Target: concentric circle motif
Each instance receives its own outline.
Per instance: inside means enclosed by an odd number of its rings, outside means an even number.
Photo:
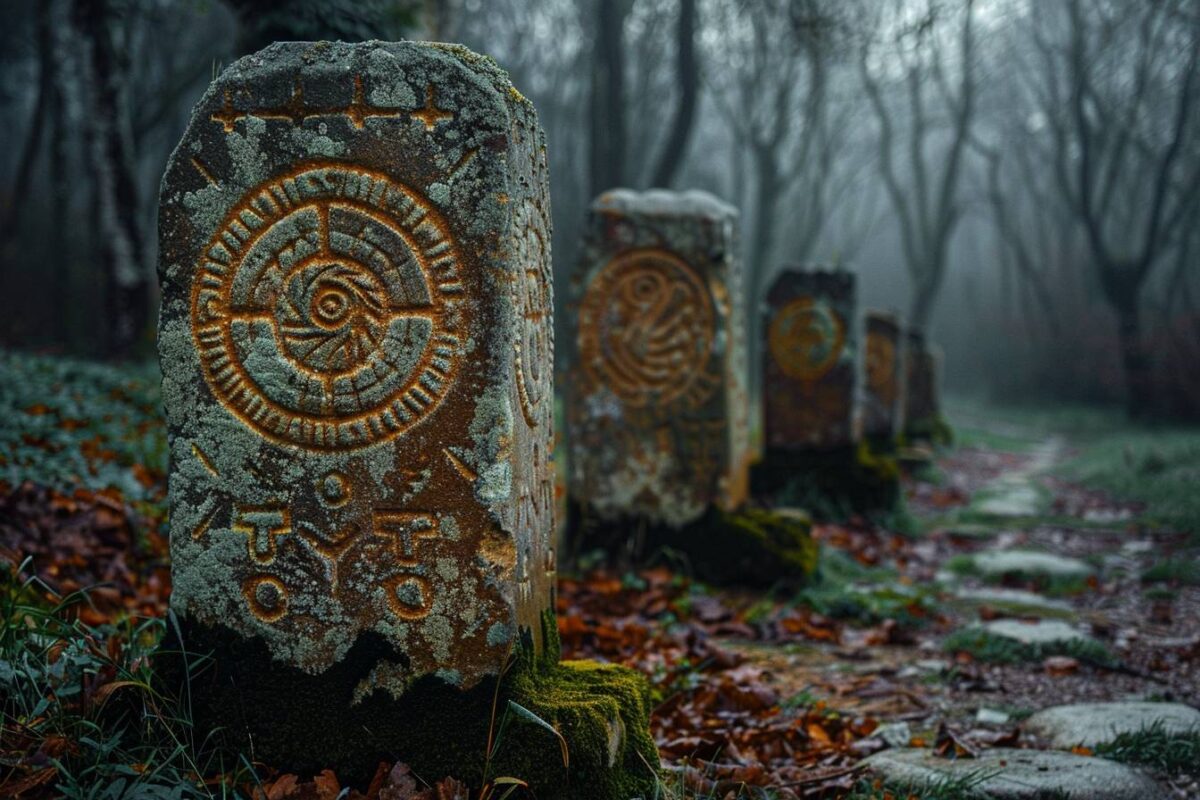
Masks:
[[[664,250],[646,249],[624,253],[608,263],[593,279],[580,306],[580,351],[583,366],[593,381],[608,387],[630,406],[666,405],[687,392],[694,380],[704,372],[714,343],[715,317],[711,293],[695,270],[677,256]]]
[[[553,349],[553,301],[550,258],[548,249],[549,227],[543,208],[527,198],[516,210],[514,252],[516,270],[513,283],[512,296],[517,323],[516,375],[522,411],[529,425],[536,426],[539,420],[538,410],[544,399],[552,393]]]
[[[828,372],[838,361],[845,343],[845,328],[840,316],[826,303],[806,296],[790,302],[777,313],[769,326],[768,341],[771,354],[782,371],[790,377],[814,382]]]
[[[459,337],[449,326],[447,310],[461,294],[456,249],[445,222],[421,195],[379,173],[341,165],[309,166],[255,188],[244,197],[206,247],[193,279],[191,322],[205,378],[220,403],[252,429],[270,439],[314,450],[345,450],[366,446],[396,436],[432,413],[454,381]]]

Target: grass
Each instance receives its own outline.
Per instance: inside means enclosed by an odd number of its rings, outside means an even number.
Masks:
[[[966,653],[977,661],[1000,664],[1036,663],[1053,656],[1068,656],[1100,668],[1113,668],[1119,665],[1119,660],[1106,648],[1098,642],[1086,639],[1077,639],[1039,644],[1026,644],[1007,637],[997,635],[980,627],[969,627],[953,632],[943,640],[943,650],[949,653]]]
[[[920,782],[901,782],[866,779],[859,782],[845,800],[990,800],[990,796],[977,787],[996,775],[996,771],[980,770],[963,776],[932,779]],[[1051,796],[1043,800],[1058,800],[1058,796]],[[1060,795],[1065,800],[1069,800],[1065,795]]]
[[[1192,586],[1200,586],[1200,555],[1194,555],[1179,554],[1174,558],[1157,562],[1143,572],[1141,580],[1145,583],[1163,583]]]
[[[1121,734],[1114,741],[1096,747],[1096,755],[1118,761],[1144,766],[1173,775],[1183,774],[1200,777],[1200,729],[1184,734],[1167,732],[1160,721],[1151,726],[1135,732]]]
[[[76,611],[87,599],[83,592],[45,602],[45,590],[34,580],[18,581],[10,568],[0,586],[0,709],[3,720],[5,760],[41,766],[11,774],[5,789],[13,792],[15,780],[51,787],[64,798],[125,797],[176,799],[249,796],[244,790],[260,785],[252,766],[245,758],[194,742],[186,703],[160,693],[155,685],[151,655],[166,629],[164,619],[131,620],[94,627],[79,622]],[[207,786],[197,776],[221,776]]]
[[[1141,521],[1190,533],[1196,541],[1200,541],[1200,494],[1194,490],[1200,482],[1200,429],[1170,429],[1148,430],[1126,429],[1116,431],[1086,444],[1078,456],[1063,465],[1059,471],[1061,475],[1090,487],[1103,490],[1120,499],[1144,502],[1148,506]]]

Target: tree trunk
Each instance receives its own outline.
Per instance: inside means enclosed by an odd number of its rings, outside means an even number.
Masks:
[[[144,264],[144,241],[139,222],[139,202],[133,162],[125,67],[122,52],[113,37],[114,14],[106,0],[74,0],[74,20],[84,41],[83,73],[87,100],[85,126],[95,192],[94,217],[96,224],[100,258],[106,285],[106,309],[109,332],[107,355],[118,358],[130,356],[149,324],[149,283]]]
[[[1149,358],[1145,348],[1137,292],[1133,292],[1119,303],[1116,309],[1118,320],[1118,333],[1126,392],[1126,411],[1129,418],[1137,419],[1151,416],[1155,410],[1153,384]]]
[[[683,162],[695,116],[699,84],[699,75],[695,56],[696,0],[681,0],[680,5],[677,42],[677,79],[680,92],[680,102],[669,134],[665,142],[651,182],[652,187],[669,188]]]
[[[596,0],[597,24],[593,58],[590,127],[590,193],[594,197],[604,191],[624,184],[626,143],[622,34],[628,7],[625,0]]]

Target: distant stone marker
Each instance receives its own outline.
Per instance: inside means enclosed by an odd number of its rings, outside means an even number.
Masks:
[[[941,357],[939,352],[929,345],[923,333],[915,329],[909,329],[906,333],[905,359],[904,432],[909,440],[941,442],[950,435],[942,416],[938,383]]]
[[[513,652],[557,662],[554,625],[552,312],[546,155],[535,111],[492,62],[455,45],[280,43],[235,63],[209,87],[168,167],[160,197],[161,359],[171,454],[172,603],[189,649],[213,649],[218,676],[198,713],[253,738],[257,755],[294,768],[338,767],[369,776],[380,755],[404,754],[434,769],[478,769],[446,761],[451,751],[431,746],[442,723],[485,741],[491,690]],[[635,722],[603,758],[613,768],[642,734]],[[636,684],[631,693],[613,689],[611,723],[622,723],[619,706],[639,706]],[[483,708],[454,704],[484,695]]]
[[[775,281],[767,292],[766,343],[763,367],[764,438],[767,451],[820,450],[848,446],[854,443],[853,419],[855,406],[856,374],[855,280],[853,274],[842,270],[814,270],[786,269]]]
[[[862,436],[881,442],[891,440],[897,433],[897,415],[902,387],[900,325],[894,314],[876,310],[868,310],[865,315],[865,336],[863,380],[860,411]]]
[[[577,281],[577,364],[569,384],[570,491],[572,499],[603,520],[636,517],[677,527],[696,520],[712,505],[730,511],[743,504],[747,489],[747,412],[740,262],[737,255],[736,211],[706,193],[614,190],[597,197],[590,210],[584,265]]]

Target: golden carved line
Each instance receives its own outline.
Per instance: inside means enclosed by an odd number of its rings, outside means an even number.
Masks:
[[[385,590],[390,608],[401,619],[412,621],[421,619],[428,615],[432,609],[433,597],[432,591],[429,581],[424,577],[419,575],[406,573],[394,576],[384,581]],[[399,596],[398,591],[404,584],[411,584],[416,586],[421,598],[421,604],[416,606],[405,603]]]
[[[436,538],[439,534],[437,519],[433,514],[426,512],[413,512],[390,509],[376,509],[372,515],[373,536],[390,539],[392,554],[398,564],[409,567],[416,566],[419,562],[417,551],[419,540]]]
[[[356,540],[359,532],[359,526],[353,523],[339,530],[328,540],[324,539],[311,530],[300,530],[300,536],[310,547],[330,565],[330,591],[336,594],[339,584],[339,569],[341,561]]]
[[[288,596],[286,588],[280,579],[269,575],[259,575],[247,579],[243,585],[243,593],[247,601],[251,613],[261,621],[269,623],[277,621],[283,617],[286,612]],[[264,605],[257,595],[262,587],[268,587],[277,594],[276,608],[270,608]]]
[[[266,120],[282,120],[298,126],[311,118],[325,116],[345,116],[354,128],[361,130],[369,118],[395,118],[405,116],[422,123],[427,131],[433,131],[438,123],[455,119],[452,112],[437,107],[434,101],[434,89],[431,83],[427,86],[425,105],[414,110],[397,107],[374,106],[367,103],[361,75],[355,75],[352,101],[346,106],[311,106],[306,103],[302,85],[298,79],[294,85],[288,102],[281,106],[240,110],[234,108],[232,90],[225,89],[222,107],[211,115],[210,120],[221,125],[225,133],[234,133],[237,122],[251,116]]]
[[[444,453],[454,469],[466,480],[473,483],[479,476],[472,470],[459,458],[447,448],[443,448]]]
[[[190,162],[195,169],[205,178],[207,182],[214,186],[219,186],[218,182],[209,169],[196,157],[191,157]]]
[[[449,170],[446,177],[448,183],[453,183],[458,177],[461,172],[472,162],[479,152],[479,148],[473,148],[466,151],[456,164]]]
[[[193,530],[191,536],[193,540],[198,541],[203,538],[211,526],[211,524],[219,509],[216,505],[215,507],[204,515],[201,520]]]
[[[247,535],[247,550],[250,558],[258,564],[268,565],[274,562],[277,556],[277,539],[292,532],[290,511],[284,504],[253,505],[239,504],[231,530]],[[275,524],[255,522],[250,516],[265,516],[269,515],[275,518]],[[261,550],[260,543],[265,541],[266,547],[265,552]]]
[[[194,442],[191,446],[193,454],[206,470],[215,477],[221,477],[218,471],[204,452]]]
[[[192,303],[193,333],[207,380],[220,404],[266,439],[321,450],[348,450],[393,437],[417,422],[436,406],[454,380],[459,337],[447,327],[452,317],[446,313],[457,301],[450,297],[464,290],[457,277],[459,260],[448,225],[422,196],[381,174],[340,164],[309,164],[252,191],[230,213],[206,254],[229,262],[226,267],[204,258],[193,280]],[[312,292],[314,306],[297,307],[290,293],[286,305],[273,301],[272,311],[233,308],[231,292],[245,253],[284,216],[308,207],[317,210],[318,251],[295,262],[287,273],[263,271],[257,278],[278,295],[289,281],[320,281],[301,284],[301,301]],[[409,280],[420,279],[429,295],[428,304],[396,304],[384,290],[381,276],[349,256],[329,251],[328,206],[336,206],[393,232],[406,251],[390,254]],[[299,398],[286,407],[267,395],[240,359],[232,323],[269,324],[277,341],[276,351],[304,381],[324,383],[324,397]],[[374,373],[373,360],[396,318],[429,320],[431,337],[407,372]],[[358,383],[360,372],[370,384],[384,380],[383,396],[365,403]],[[317,313],[333,314],[328,332],[318,326]],[[351,403],[359,410],[332,411],[334,402]],[[428,253],[435,253],[440,282],[435,282]],[[263,217],[249,211],[250,206],[278,217]],[[268,197],[287,198],[287,202],[264,201]],[[315,368],[341,372],[314,373]]]

